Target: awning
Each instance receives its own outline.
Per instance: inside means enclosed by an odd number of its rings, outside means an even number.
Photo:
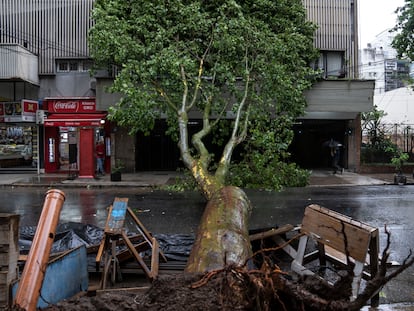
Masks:
[[[102,125],[101,121],[106,119],[106,114],[102,113],[95,113],[93,114],[51,114],[47,116],[44,120],[44,126],[52,127],[57,126],[73,127],[82,126],[100,126]]]

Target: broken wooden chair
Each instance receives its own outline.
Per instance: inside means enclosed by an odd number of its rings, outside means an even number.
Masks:
[[[355,299],[358,294],[360,288],[361,278],[368,279],[374,278],[378,271],[379,234],[378,229],[344,215],[315,204],[306,207],[300,231],[305,235],[300,237],[298,248],[291,266],[292,270],[301,275],[314,275],[314,272],[306,268],[305,265],[319,258],[320,265],[325,267],[327,261],[347,267],[349,271],[353,267],[352,295],[351,299]],[[304,254],[307,250],[307,243],[311,239],[317,242],[317,250]],[[371,306],[377,307],[379,303],[379,295],[377,292],[371,299]],[[366,267],[368,271],[363,271]]]
[[[104,263],[103,274],[101,282],[101,288],[105,289],[109,273],[113,285],[117,279],[121,279],[120,268],[120,260],[116,248],[118,244],[125,243],[129,252],[137,261],[139,265],[143,270],[148,278],[152,280],[157,277],[159,268],[159,260],[160,256],[166,262],[167,260],[160,248],[158,242],[146,229],[138,218],[128,206],[128,198],[115,198],[113,205],[110,206],[103,237],[98,250],[96,258],[96,265],[98,269],[104,256]],[[128,237],[124,227],[125,219],[128,214],[135,223],[143,242],[136,245],[132,242],[130,237]],[[150,268],[139,253],[151,249],[151,263]],[[124,259],[129,256],[123,256]]]

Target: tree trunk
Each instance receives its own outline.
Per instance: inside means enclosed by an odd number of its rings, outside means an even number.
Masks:
[[[251,257],[252,253],[248,230],[248,221],[251,211],[251,205],[244,191],[237,187],[231,186],[226,186],[217,191],[208,202],[200,223],[197,236],[192,249],[185,272],[201,273],[223,268],[228,265],[233,264],[239,266],[245,264],[247,260]]]

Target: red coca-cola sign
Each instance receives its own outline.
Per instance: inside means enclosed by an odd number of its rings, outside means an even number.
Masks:
[[[45,102],[48,112],[59,113],[88,113],[96,111],[96,102],[94,98],[90,98],[80,99],[75,98],[73,99],[46,99]]]

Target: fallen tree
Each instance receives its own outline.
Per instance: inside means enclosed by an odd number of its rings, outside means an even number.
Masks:
[[[209,288],[216,297],[212,308],[203,303],[203,310],[217,308],[217,300],[221,309],[267,310],[276,303],[287,310],[292,310],[287,303],[303,309],[317,307],[333,310],[336,304],[313,293],[301,284],[290,282],[278,268],[264,265],[258,270],[249,270],[245,267],[252,254],[248,237],[248,219],[251,208],[250,202],[242,189],[227,185],[234,150],[246,140],[253,141],[258,148],[275,150],[262,157],[258,151],[255,155],[255,165],[265,165],[284,160],[292,137],[291,126],[295,119],[304,113],[305,103],[303,91],[310,87],[315,73],[309,65],[318,55],[313,46],[314,26],[306,20],[306,13],[300,0],[280,1],[261,0],[257,1],[141,1],[101,0],[96,2],[93,16],[95,24],[91,32],[91,52],[98,66],[116,65],[119,70],[111,90],[122,94],[122,98],[116,107],[110,107],[110,117],[120,125],[130,128],[132,133],[139,131],[149,133],[156,119],[165,118],[170,127],[169,132],[177,139],[182,161],[208,202],[186,270],[190,274],[207,273],[194,290],[200,290],[215,277],[221,289]],[[159,304],[156,281],[148,295],[147,311],[152,303]],[[223,148],[221,155],[212,154],[207,146],[218,140]],[[183,304],[179,309],[186,310],[185,304],[190,294],[187,288],[178,300]],[[191,137],[189,126],[191,118],[200,123]],[[180,296],[177,288],[169,288]]]
[[[250,203],[241,189],[227,188],[234,149],[247,140],[254,140],[257,147],[274,151],[263,156],[257,151],[255,165],[280,162],[285,158],[292,136],[291,125],[298,116],[304,113],[305,102],[303,91],[310,87],[315,73],[309,64],[319,56],[313,45],[314,25],[307,21],[304,8],[300,0],[290,1],[232,1],[141,1],[99,0],[95,5],[93,17],[95,23],[91,31],[91,53],[98,66],[116,65],[119,70],[111,90],[123,95],[117,106],[110,108],[110,117],[120,125],[128,127],[132,133],[139,131],[147,133],[153,128],[156,119],[166,118],[171,135],[177,139],[182,161],[207,199],[219,204],[210,203],[201,222],[199,237],[196,242],[187,271],[198,272],[225,266],[231,257],[231,262],[241,264],[251,252],[246,241]],[[196,262],[206,262],[206,248],[212,248],[217,262],[213,263],[210,257],[208,266],[192,264]],[[222,147],[222,155],[214,154],[207,148],[216,142]],[[191,119],[199,121],[199,126],[190,131],[189,124]],[[212,218],[221,220],[220,229],[207,221]],[[230,237],[244,243],[219,243]],[[233,223],[229,216],[246,220]],[[204,241],[206,236],[213,237],[216,242]]]

